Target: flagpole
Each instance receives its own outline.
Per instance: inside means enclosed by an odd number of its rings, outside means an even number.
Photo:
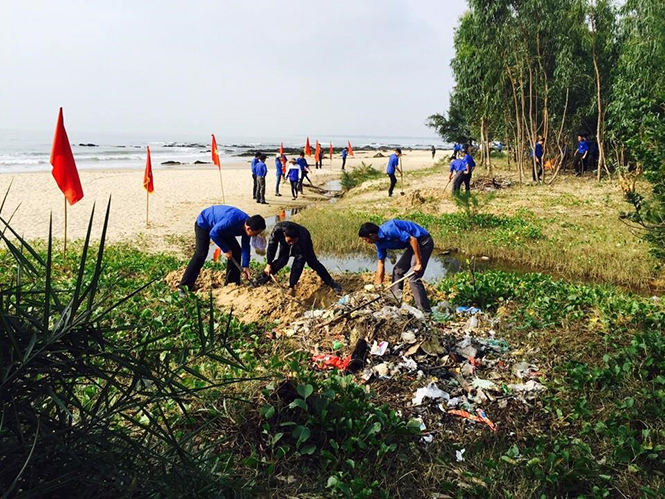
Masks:
[[[222,177],[221,166],[218,166],[220,180],[220,184],[222,192],[222,201],[225,205],[225,197],[223,183]]]
[[[64,244],[63,253],[66,253],[67,247],[67,199],[68,198],[64,197]]]
[[[149,196],[150,194],[146,188],[146,228],[148,228],[149,224]]]

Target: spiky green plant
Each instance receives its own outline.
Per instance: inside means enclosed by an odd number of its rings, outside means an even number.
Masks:
[[[198,341],[187,347],[175,347],[140,324],[115,324],[114,311],[141,292],[150,282],[114,303],[108,303],[100,286],[110,206],[109,198],[100,241],[93,264],[90,238],[94,212],[93,208],[72,289],[61,289],[55,282],[51,223],[45,259],[0,216],[0,238],[13,258],[16,271],[14,282],[0,290],[0,490],[4,497],[161,497],[176,496],[205,497],[242,494],[237,484],[229,478],[230,457],[218,451],[220,441],[207,431],[216,420],[208,411],[191,411],[203,407],[202,395],[240,380],[232,376],[219,381],[203,375],[195,366],[203,362],[215,362],[237,372],[245,367],[237,355],[227,345],[231,316],[221,334],[215,322],[212,297],[205,312],[196,300],[196,316],[191,318]]]

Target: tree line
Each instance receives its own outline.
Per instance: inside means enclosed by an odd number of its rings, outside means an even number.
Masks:
[[[616,175],[634,209],[624,217],[649,229],[649,238],[656,243],[656,255],[665,260],[665,2],[661,0],[626,0],[620,3],[609,0],[468,0],[468,10],[459,20],[454,35],[455,55],[451,63],[455,80],[447,113],[431,115],[426,122],[448,141],[477,141],[480,145],[480,163],[491,171],[490,143],[499,140],[511,149],[521,179],[535,167],[532,152],[539,137],[543,137],[545,156],[550,163],[549,184],[555,179],[570,152],[575,149],[577,134],[588,134],[597,144],[596,178]],[[653,185],[650,193],[637,192],[635,179],[642,175]]]

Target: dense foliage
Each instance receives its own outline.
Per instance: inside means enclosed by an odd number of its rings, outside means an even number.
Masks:
[[[578,134],[589,134],[591,151],[586,167],[595,169],[598,180],[604,172],[642,171],[654,187],[651,194],[635,192],[635,182],[624,184],[628,200],[635,210],[625,217],[647,228],[657,256],[665,259],[665,153],[660,145],[665,137],[665,4],[659,0],[630,0],[621,3],[608,0],[542,0],[511,1],[469,0],[469,10],[459,21],[455,34],[455,55],[452,64],[456,84],[448,113],[431,115],[427,123],[449,141],[476,139],[481,144],[480,161],[491,168],[490,141],[501,141],[511,146],[521,176],[530,176],[535,165],[532,152],[540,135],[544,141],[545,163],[551,162],[553,177],[572,158]]]

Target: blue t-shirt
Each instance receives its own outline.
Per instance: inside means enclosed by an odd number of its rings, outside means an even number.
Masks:
[[[469,171],[472,172],[476,165],[476,164],[473,158],[470,154],[466,153],[463,159],[465,163],[469,165]]]
[[[425,236],[430,236],[427,230],[415,223],[402,220],[394,219],[386,222],[379,227],[378,238],[376,244],[378,260],[385,260],[388,249],[403,249],[409,246],[410,237],[419,238]]]
[[[541,159],[542,159],[543,153],[543,148],[542,144],[538,143],[537,143],[535,147],[535,154],[536,158]]]
[[[277,176],[281,176],[282,172],[282,165],[281,158],[277,157],[275,159],[275,167]]]
[[[303,157],[300,157],[296,159],[296,163],[300,166],[300,169],[304,172],[305,170],[308,166],[307,160]]]
[[[258,158],[253,158],[251,164],[251,171],[254,176],[256,174],[255,169],[257,162],[259,161]]]
[[[341,153],[341,157],[344,159],[346,158],[348,153],[346,149],[343,149]]]
[[[583,140],[579,142],[578,147],[578,153],[582,154],[582,155],[588,152],[589,148],[588,144],[586,140]]]
[[[464,159],[456,159],[451,162],[450,167],[450,171],[451,173],[462,172],[466,171],[466,167],[467,165]]]
[[[460,151],[461,149],[461,145],[459,143],[455,143],[454,146],[453,151],[456,152]]]
[[[209,231],[209,236],[221,250],[225,253],[229,251],[229,247],[225,244],[224,239],[230,237],[241,237],[242,260],[242,267],[248,267],[250,258],[250,239],[246,232],[244,227],[249,215],[237,208],[225,205],[216,205],[204,209],[199,215],[196,220],[196,224],[203,229]]]
[[[290,167],[287,171],[287,176],[290,181],[298,181],[299,179],[299,169],[294,167]]]
[[[389,174],[394,174],[397,166],[399,165],[399,158],[396,153],[392,153],[390,157],[386,168],[386,173]]]
[[[267,176],[267,166],[264,162],[259,160],[256,165],[255,168],[255,174],[259,177],[263,177]]]

